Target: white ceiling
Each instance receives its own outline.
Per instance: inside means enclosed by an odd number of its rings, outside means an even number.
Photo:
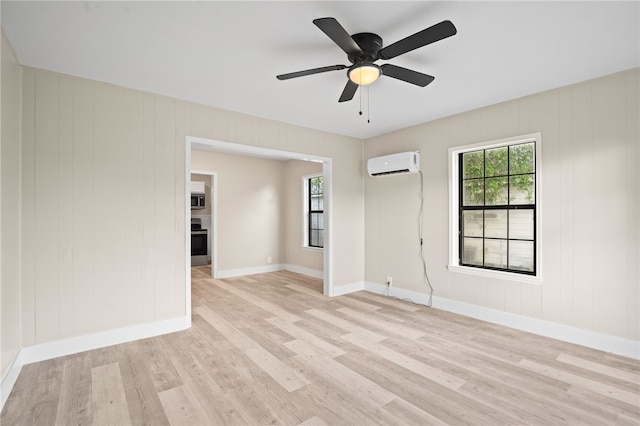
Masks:
[[[106,82],[335,133],[365,138],[465,111],[640,66],[640,2],[512,1],[385,2],[379,1],[333,2],[221,2],[217,1],[67,2],[1,1],[2,27],[22,64]],[[385,76],[346,104],[337,102],[347,79],[344,69],[280,82],[275,75],[334,64],[349,64],[343,51],[311,22],[318,17],[335,17],[349,33],[372,32],[379,34],[386,45],[449,18],[458,29],[457,35],[387,61],[435,76],[435,81],[423,89]],[[358,115],[361,101],[364,115]]]

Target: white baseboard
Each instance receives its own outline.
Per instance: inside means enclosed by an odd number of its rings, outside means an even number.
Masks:
[[[598,332],[586,330],[549,321],[515,314],[439,297],[433,296],[432,307],[469,317],[560,340],[640,360],[640,342]],[[428,294],[392,287],[389,294],[399,298],[407,298],[417,303],[428,304]],[[364,282],[364,290],[379,294],[385,294],[386,286],[378,283]]]
[[[9,367],[7,371],[0,384],[0,411],[2,411],[12,389],[16,382],[20,372],[24,363],[22,358],[22,354],[20,351]]]
[[[190,320],[185,317],[171,319],[145,324],[111,330],[60,340],[44,343],[23,348],[21,352],[24,365],[28,364],[54,358],[99,348],[133,341],[184,330],[190,327]]]
[[[270,264],[266,265],[251,267],[234,269],[218,270],[216,278],[220,279],[229,278],[246,275],[250,275],[263,273],[274,272],[280,271],[285,269],[285,266],[280,264]]]
[[[324,272],[321,270],[317,270],[300,266],[288,264],[284,264],[284,269],[288,271],[305,275],[321,279],[325,278],[324,277]]]
[[[330,296],[334,297],[343,295],[363,290],[365,290],[365,282],[359,281],[360,282],[355,282],[343,285],[338,286],[334,286],[332,294]]]

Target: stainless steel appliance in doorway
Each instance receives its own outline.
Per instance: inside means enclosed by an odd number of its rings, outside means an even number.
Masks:
[[[191,218],[191,266],[205,265],[208,264],[208,230],[203,228],[202,227],[202,222],[201,218]]]

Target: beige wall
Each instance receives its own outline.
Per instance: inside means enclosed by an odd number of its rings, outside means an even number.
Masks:
[[[1,66],[0,146],[0,237],[1,241],[0,254],[0,380],[4,377],[22,347],[21,341],[20,294],[20,127],[20,86],[21,72],[14,53],[2,33],[2,42],[1,51],[2,55]]]
[[[285,229],[283,211],[285,199],[284,188],[284,161],[227,154],[192,150],[191,165],[193,170],[216,172],[217,192],[218,272],[264,266],[268,264],[267,257],[271,257],[273,265],[284,263],[284,248],[283,244]]]
[[[132,325],[185,316],[185,139],[187,135],[316,155],[333,158],[335,258],[333,276],[335,286],[364,281],[364,203],[362,167],[362,141],[87,80],[23,67],[23,122],[22,201],[23,217],[22,309],[24,346]]]
[[[640,341],[639,197],[640,193],[639,162],[640,70],[634,70],[488,107],[409,128],[367,140],[365,144],[365,159],[379,155],[417,149],[421,151],[421,169],[425,176],[425,249],[429,274],[437,296]],[[541,174],[543,285],[471,276],[448,272],[446,267],[448,260],[448,148],[536,132],[542,132],[542,169]],[[377,179],[367,178],[365,182],[366,238],[366,280],[382,284],[387,276],[394,276],[394,286],[424,292],[420,265],[416,250],[418,195],[418,174]]]
[[[322,164],[313,162],[290,160],[285,163],[285,182],[286,200],[285,221],[286,225],[285,246],[285,256],[287,264],[297,266],[319,272],[323,271],[323,251],[316,249],[303,248],[304,235],[303,234],[303,200],[302,177],[306,175],[317,173],[322,173],[323,169]]]
[[[271,257],[273,265],[294,266],[323,272],[323,251],[302,249],[302,176],[312,173],[322,172],[322,164],[312,162],[292,160],[285,161],[230,154],[191,150],[191,166],[192,170],[215,172],[217,181],[218,247],[218,272],[224,274],[229,271],[249,270],[268,266],[267,257]],[[193,174],[194,179],[200,180],[199,175]]]

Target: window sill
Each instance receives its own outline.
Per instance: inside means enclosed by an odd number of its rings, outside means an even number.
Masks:
[[[305,246],[303,244],[302,248],[305,250],[313,251],[318,252],[323,252],[324,249],[322,248],[317,247]]]
[[[541,276],[534,276],[514,273],[499,271],[476,268],[468,267],[457,265],[447,265],[448,270],[451,272],[460,273],[470,275],[515,281],[523,283],[528,283],[540,285],[544,282]]]

